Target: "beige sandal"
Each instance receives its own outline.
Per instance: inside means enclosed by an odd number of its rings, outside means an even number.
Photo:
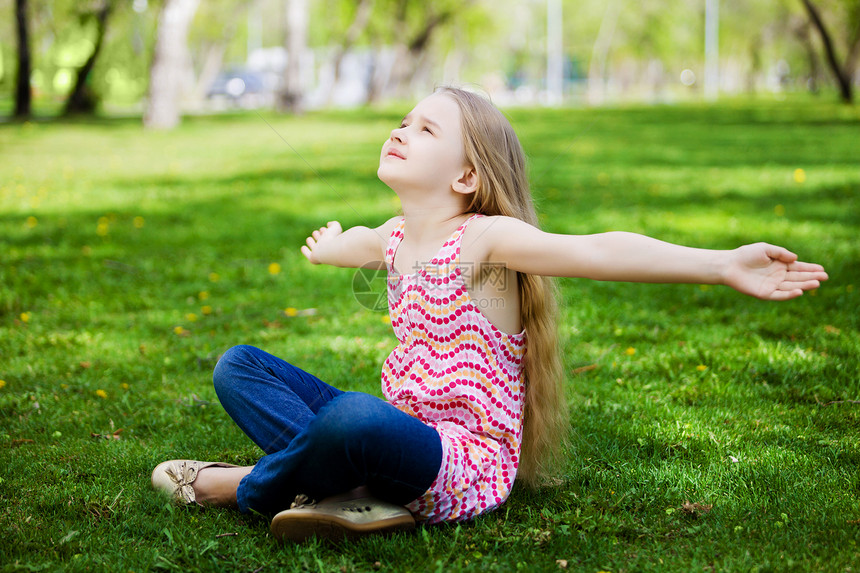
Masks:
[[[196,501],[196,494],[192,484],[196,479],[200,470],[210,467],[236,468],[240,466],[218,462],[207,462],[192,460],[171,460],[160,463],[153,471],[151,478],[152,486],[157,490],[167,495],[178,504],[192,504],[203,505]]]
[[[271,523],[271,532],[276,539],[303,542],[314,536],[333,542],[356,538],[372,534],[388,534],[400,531],[412,531],[415,527],[415,521],[412,515],[406,508],[369,497],[345,501],[325,500],[319,503],[309,501],[306,496],[299,495],[289,509],[276,514]]]

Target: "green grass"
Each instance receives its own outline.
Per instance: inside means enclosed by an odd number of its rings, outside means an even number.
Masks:
[[[714,107],[694,106],[585,110],[517,110],[509,113],[530,157],[532,178],[545,229],[573,233],[628,230],[700,247],[727,248],[758,240],[777,242],[828,268],[832,278],[821,290],[785,304],[762,303],[719,287],[639,285],[563,280],[561,326],[573,433],[560,482],[535,492],[516,488],[505,507],[467,524],[422,528],[414,535],[363,541],[334,549],[318,544],[282,547],[271,541],[266,520],[226,510],[172,507],[149,491],[149,472],[160,461],[181,456],[251,464],[260,455],[218,405],[210,380],[216,357],[234,343],[255,344],[345,388],[379,393],[379,367],[395,341],[383,313],[366,311],[352,297],[352,271],[310,266],[297,250],[309,231],[334,218],[350,225],[380,223],[397,210],[391,192],[375,179],[379,146],[405,111],[316,113],[299,118],[251,115],[189,119],[174,133],[144,132],[134,120],[0,125],[0,381],[0,570],[280,570],[339,571],[554,570],[601,571],[670,570],[853,571],[860,562],[860,403],[860,312],[860,206],[859,113],[849,108],[807,100],[778,103],[727,102]],[[317,312],[287,317],[285,308]]]

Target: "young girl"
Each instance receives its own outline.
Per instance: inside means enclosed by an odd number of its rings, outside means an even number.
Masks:
[[[729,251],[691,249],[633,234],[617,232],[583,236],[549,234],[539,230],[528,187],[524,154],[508,121],[486,99],[468,92],[445,87],[417,104],[382,146],[378,175],[400,198],[403,213],[375,228],[355,227],[344,232],[336,221],[313,232],[301,250],[311,263],[350,267],[377,265],[388,270],[388,298],[392,326],[399,343],[382,366],[382,400],[366,394],[343,392],[280,359],[248,346],[232,347],[220,360],[214,372],[215,389],[228,414],[268,454],[252,467],[178,459],[160,464],[153,472],[152,484],[183,502],[237,507],[273,515],[272,532],[278,538],[301,540],[313,535],[332,538],[408,529],[418,520],[429,523],[468,519],[498,507],[507,499],[516,478],[535,485],[545,476],[566,432],[566,406],[555,329],[555,296],[547,275],[615,281],[722,284],[764,300],[788,300],[828,279],[821,265],[798,262],[795,255],[780,247],[757,243]]]

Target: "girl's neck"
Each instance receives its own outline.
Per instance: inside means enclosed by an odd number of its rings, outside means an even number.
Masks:
[[[447,236],[466,219],[467,215],[462,206],[458,205],[427,207],[402,205],[408,236],[419,244],[425,241],[433,241],[440,236]]]

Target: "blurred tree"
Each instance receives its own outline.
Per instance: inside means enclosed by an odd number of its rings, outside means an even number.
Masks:
[[[287,0],[0,0],[0,10],[17,16],[0,20],[0,52],[3,58],[2,89],[22,100],[25,92],[34,102],[59,101],[75,92],[102,98],[109,105],[134,105],[148,93],[147,119],[155,116],[161,50],[155,46],[166,41],[158,25],[172,5],[196,4],[180,49],[181,72],[161,88],[202,99],[222,66],[248,66],[250,53],[257,48],[267,48],[251,65],[265,66],[267,72],[280,71],[283,53],[278,49],[302,36],[289,33]],[[411,98],[442,82],[476,82],[495,95],[534,103],[541,95],[546,66],[546,0],[306,0],[305,47],[294,51],[293,70],[299,70],[299,93],[313,96],[314,104],[335,101],[330,89],[349,87],[351,102],[368,93],[371,101],[394,96]],[[665,101],[700,90],[704,50],[704,4],[702,0],[564,0],[563,29],[568,95],[586,96],[584,76],[589,72],[591,89],[601,91],[608,100],[631,97]],[[729,92],[790,89],[795,86],[842,85],[849,75],[856,78],[860,46],[860,0],[807,0],[818,13],[843,81],[831,82],[820,31],[813,23],[804,0],[720,0],[720,86]],[[15,80],[16,59],[25,56],[30,65],[29,82]],[[24,25],[29,49],[24,53],[17,49],[20,22]],[[694,71],[696,82],[682,86],[679,79],[682,70]],[[113,7],[99,30],[99,9],[109,4]],[[358,69],[346,69],[346,62],[356,62]],[[312,101],[290,95],[287,101]],[[356,82],[366,82],[363,93]]]
[[[97,59],[101,52],[107,29],[108,19],[114,8],[113,0],[101,0],[87,10],[80,12],[79,18],[82,25],[86,25],[89,21],[94,19],[96,23],[96,39],[94,43],[92,52],[82,66],[78,68],[72,90],[67,98],[64,110],[65,115],[84,113],[90,114],[94,112],[99,100],[90,86],[91,74]]]
[[[613,42],[620,8],[619,0],[610,0],[606,5],[605,11],[593,46],[588,72],[588,102],[594,104],[598,104],[603,102],[605,95],[608,71],[607,66],[608,55]]]
[[[819,57],[813,42],[812,33],[813,24],[806,18],[802,22],[795,25],[792,31],[797,39],[804,49],[806,54],[808,68],[807,89],[812,93],[818,93],[819,89],[819,79],[821,74]]]
[[[368,26],[373,9],[374,4],[374,0],[358,0],[355,2],[350,2],[355,8],[351,21],[344,34],[341,35],[341,41],[335,43],[335,50],[332,59],[332,63],[333,77],[330,89],[326,97],[326,102],[330,103],[340,78],[341,68],[344,59],[347,54],[357,42]]]
[[[846,38],[848,45],[847,56],[841,65],[834,44],[833,34],[825,23],[820,10],[811,0],[801,0],[809,16],[810,21],[819,34],[822,42],[826,61],[836,81],[842,101],[848,104],[853,103],[853,80],[857,65],[857,61],[860,56],[860,0],[845,0],[841,7],[844,11],[842,20],[846,29]]]
[[[143,121],[145,128],[170,129],[178,125],[180,118],[180,98],[184,89],[188,87],[190,60],[187,43],[188,31],[198,6],[200,0],[166,0],[159,16],[156,41],[150,73],[149,91]]]
[[[429,51],[433,40],[442,30],[451,25],[473,7],[475,0],[441,0],[434,2],[425,2],[421,0],[377,0],[375,13],[379,16],[372,21],[371,32],[376,38],[393,46],[395,57],[389,76],[377,75],[374,82],[371,86],[369,100],[373,102],[384,93],[389,92],[398,97],[412,97],[411,86],[417,75],[425,71],[429,63]]]
[[[261,0],[222,0],[218,2],[205,2],[201,4],[195,17],[193,29],[189,33],[189,42],[195,51],[195,58],[197,76],[192,95],[197,101],[205,98],[210,87],[223,67],[228,48],[239,31],[240,26],[247,21],[246,17],[249,10],[260,4]]]
[[[32,92],[30,82],[31,70],[29,30],[28,21],[28,0],[16,0],[15,9],[16,26],[18,46],[18,61],[16,85],[14,116],[18,118],[28,118],[31,114]]]
[[[286,36],[287,62],[282,89],[278,95],[278,107],[283,111],[298,113],[302,112],[305,88],[304,81],[304,62],[308,47],[309,13],[308,0],[286,0],[287,24]]]

